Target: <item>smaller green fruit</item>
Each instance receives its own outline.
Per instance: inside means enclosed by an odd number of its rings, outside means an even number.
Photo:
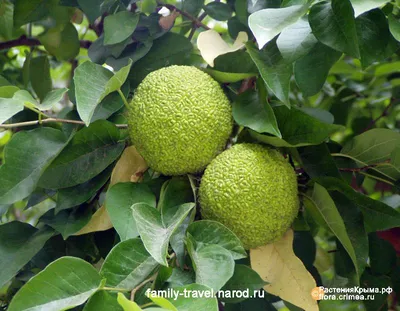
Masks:
[[[256,144],[238,144],[218,155],[206,169],[199,190],[202,218],[219,221],[235,233],[241,240],[246,249],[254,248],[278,240],[287,231],[297,214],[299,205],[296,174],[286,159],[276,150]]]

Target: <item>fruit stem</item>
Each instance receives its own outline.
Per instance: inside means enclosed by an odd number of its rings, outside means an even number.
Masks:
[[[122,92],[121,89],[119,89],[117,90],[123,101],[125,106],[129,109],[129,105],[126,98]]]

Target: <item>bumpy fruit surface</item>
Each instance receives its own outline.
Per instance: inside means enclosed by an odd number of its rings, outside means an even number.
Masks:
[[[178,175],[198,172],[205,168],[216,155],[222,151],[231,133],[233,124],[230,103],[219,84],[208,75],[195,67],[185,66],[169,66],[148,74],[138,87],[130,105],[128,121],[130,128],[130,136],[133,143],[151,168],[166,175]]]
[[[219,221],[234,232],[241,240],[246,249],[254,248],[278,240],[290,226],[297,214],[299,206],[296,174],[288,162],[278,151],[256,144],[237,144],[222,153],[214,159],[206,169],[201,182],[199,192],[202,218]]]

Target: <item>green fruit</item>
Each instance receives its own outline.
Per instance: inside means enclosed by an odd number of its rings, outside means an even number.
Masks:
[[[219,84],[208,75],[195,67],[185,66],[170,66],[148,74],[138,87],[130,105],[128,120],[130,128],[130,137],[139,152],[151,168],[166,175],[177,175],[200,172],[219,153],[223,150],[231,133],[233,124],[230,103]]]
[[[256,144],[237,144],[222,153],[213,160],[207,168],[202,179],[199,192],[202,218],[219,221],[235,233],[241,240],[246,249],[254,248],[277,240],[287,231],[297,214],[299,205],[296,174],[286,159],[276,150]]]

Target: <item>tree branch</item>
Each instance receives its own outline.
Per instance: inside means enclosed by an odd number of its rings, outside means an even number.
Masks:
[[[164,4],[163,2],[159,1],[157,1],[157,2],[159,6],[163,6],[167,8],[172,11],[175,11],[179,13],[193,22],[194,25],[198,28],[203,28],[207,30],[211,29],[210,28],[198,19],[186,12],[177,8],[176,6],[169,4]]]
[[[192,39],[196,31],[197,27],[195,23],[193,21],[192,25],[193,24],[189,35],[188,38],[190,40]],[[198,21],[202,22],[201,21],[208,15],[206,14],[208,13],[204,12],[198,17]]]
[[[13,128],[30,126],[49,123],[62,123],[73,124],[84,125],[86,124],[82,121],[76,120],[71,120],[55,118],[48,118],[40,121],[38,120],[22,122],[9,124],[0,124],[0,128],[9,129]],[[118,128],[125,129],[129,126],[126,124],[116,124],[114,125]]]
[[[349,172],[360,172],[373,168],[377,167],[384,164],[390,163],[390,159],[389,159],[385,161],[380,163],[377,163],[365,166],[357,168],[339,168],[340,171]]]
[[[38,46],[42,45],[40,41],[36,39],[32,38],[28,38],[28,37],[24,35],[14,40],[12,40],[0,43],[0,50],[9,49],[14,47],[23,46]],[[88,49],[90,46],[92,42],[87,40],[81,40],[80,43],[80,47],[83,48]]]
[[[394,98],[392,98],[388,106],[387,106],[379,117],[371,121],[369,125],[363,130],[363,132],[367,131],[373,127],[380,119],[388,115],[388,112],[389,110],[393,105],[396,101],[396,99]]]

